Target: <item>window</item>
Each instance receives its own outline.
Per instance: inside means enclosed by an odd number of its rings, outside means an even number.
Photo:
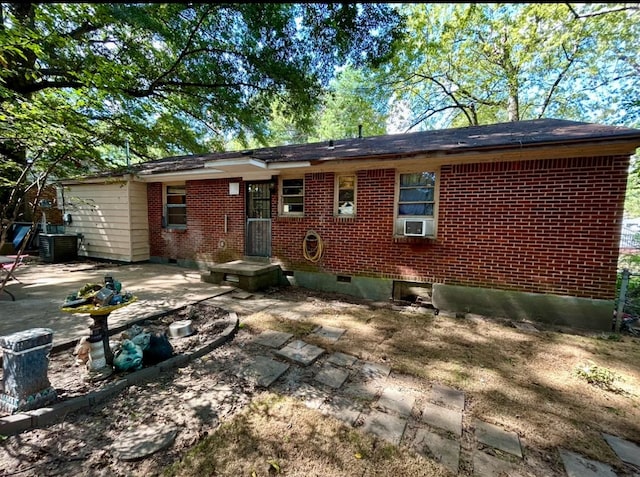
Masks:
[[[399,174],[397,184],[397,200],[394,236],[435,238],[436,234],[437,194],[437,177],[436,172],[412,172]]]
[[[184,185],[180,185],[176,186],[166,186],[166,210],[165,215],[167,227],[180,228],[186,228],[187,221],[186,218],[186,189]]]
[[[341,175],[336,178],[335,212],[337,216],[354,216],[356,212],[356,175]]]
[[[400,174],[399,188],[398,215],[402,217],[407,216],[434,217],[435,191],[435,173],[431,172],[422,172],[418,173]]]
[[[282,215],[296,215],[301,216],[304,212],[304,178],[297,178],[295,179],[282,179],[281,193]]]

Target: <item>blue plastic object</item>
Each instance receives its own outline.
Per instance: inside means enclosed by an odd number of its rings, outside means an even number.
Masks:
[[[16,250],[19,249],[20,245],[22,241],[26,235],[30,227],[29,225],[17,225],[16,228],[16,233],[12,241],[13,245]]]

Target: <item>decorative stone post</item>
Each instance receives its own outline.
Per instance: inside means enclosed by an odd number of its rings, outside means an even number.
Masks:
[[[49,383],[48,374],[49,355],[52,348],[52,340],[53,330],[46,328],[34,328],[0,337],[0,346],[3,356],[3,391],[0,395],[0,408],[6,412],[22,411],[36,409],[57,400],[57,393]]]

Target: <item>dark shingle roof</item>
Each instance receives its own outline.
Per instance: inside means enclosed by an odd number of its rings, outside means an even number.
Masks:
[[[451,154],[465,152],[525,147],[555,144],[573,144],[583,142],[598,142],[616,140],[635,141],[640,148],[640,129],[554,119],[540,119],[478,126],[338,140],[307,144],[278,146],[245,151],[239,151],[190,156],[169,157],[139,165],[138,173],[149,174],[203,168],[205,162],[248,158],[269,163],[299,161],[314,163],[336,160],[407,157],[429,153]]]

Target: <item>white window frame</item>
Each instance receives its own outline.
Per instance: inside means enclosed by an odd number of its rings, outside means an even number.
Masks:
[[[186,229],[187,225],[186,223],[187,219],[187,192],[185,183],[167,183],[163,185],[163,218],[164,226],[169,229]],[[175,224],[169,223],[169,208],[173,208],[177,209],[180,208],[184,210],[185,224]],[[184,194],[178,194],[180,195],[184,195],[184,204],[170,204],[168,198],[172,194],[168,193],[170,188],[179,188],[184,189]]]
[[[284,216],[299,217],[304,216],[304,212],[305,206],[304,202],[305,192],[305,181],[304,176],[293,176],[289,177],[279,177],[279,207],[280,215]],[[301,194],[285,194],[285,182],[294,180],[302,180]],[[300,197],[302,198],[302,211],[293,211],[293,212],[285,210],[287,205],[284,201],[289,197],[293,198]]]
[[[357,212],[357,173],[345,173],[341,174],[335,174],[334,191],[334,217],[355,217]],[[353,177],[353,199],[351,207],[351,212],[341,213],[341,207],[343,211],[345,204],[341,204],[339,199],[340,189],[340,178],[345,177]]]
[[[404,224],[405,220],[425,220],[427,228],[429,232],[425,234],[425,238],[435,238],[437,234],[437,230],[439,199],[439,188],[440,168],[435,168],[431,170],[418,170],[414,169],[404,170],[404,169],[396,171],[394,210],[394,237],[404,237]],[[433,215],[401,215],[399,210],[400,206],[401,180],[401,175],[421,173],[427,172],[434,174],[433,199]]]

